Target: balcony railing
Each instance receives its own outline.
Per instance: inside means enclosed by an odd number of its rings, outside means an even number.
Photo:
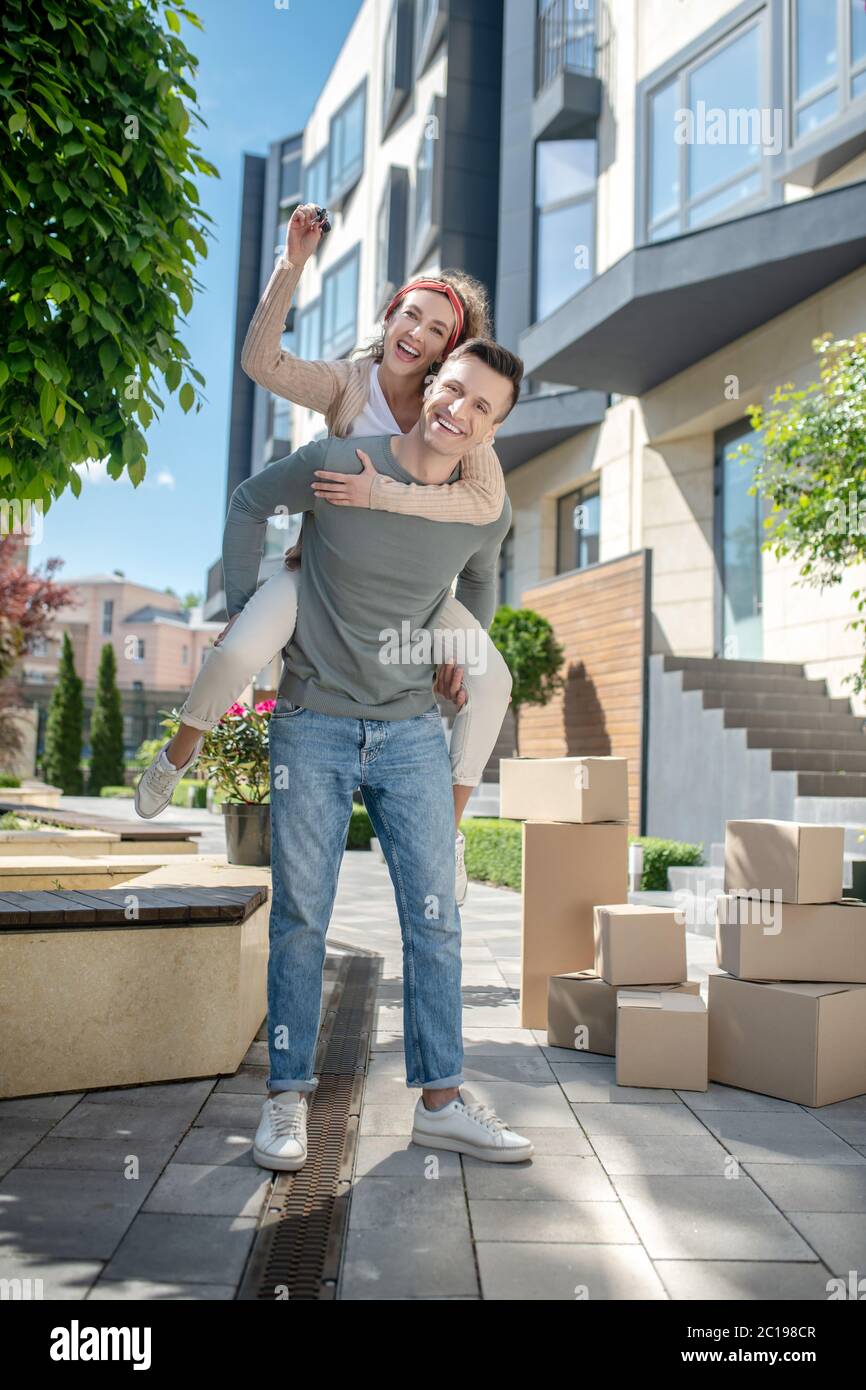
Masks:
[[[556,76],[565,71],[595,75],[597,71],[598,36],[597,31],[597,0],[588,0],[584,5],[578,0],[551,0],[539,14],[536,23],[536,92],[543,90]]]

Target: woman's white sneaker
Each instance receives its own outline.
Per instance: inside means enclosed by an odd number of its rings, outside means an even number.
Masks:
[[[135,810],[141,818],[152,818],[159,814],[170,802],[175,789],[182,777],[189,772],[197,759],[203,742],[203,737],[198,739],[189,760],[182,766],[178,768],[173,765],[166,756],[167,742],[162,748],[140,778],[135,790]]]
[[[254,1141],[253,1154],[255,1160],[260,1166],[277,1171],[294,1171],[302,1167],[307,1157],[307,1101],[305,1095],[298,1091],[279,1092],[275,1097],[266,1099]]]
[[[416,1104],[411,1141],[424,1147],[443,1148],[493,1162],[520,1162],[528,1159],[534,1154],[534,1146],[530,1140],[510,1129],[507,1124],[496,1115],[493,1109],[478,1102],[466,1088],[462,1087],[460,1097],[437,1110],[428,1110],[421,1096]]]

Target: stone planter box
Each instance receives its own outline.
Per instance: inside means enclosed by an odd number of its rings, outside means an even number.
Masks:
[[[160,856],[197,854],[198,846],[195,840],[129,840],[116,833],[96,830],[66,830],[50,829],[39,830],[0,831],[0,872],[5,858],[12,857],[44,855],[93,858],[109,855],[153,855],[157,849]]]
[[[42,808],[56,809],[59,805],[63,790],[38,781],[29,780],[24,782],[22,786],[18,788],[0,787],[0,801],[17,805],[37,805]]]
[[[62,854],[38,855],[24,855],[0,857],[0,895],[16,891],[46,891],[54,889],[93,889],[108,888],[145,874],[164,865],[165,857],[151,853],[147,855],[109,855],[92,858]]]
[[[97,893],[4,894],[0,901],[0,1095],[5,1098],[234,1074],[267,1013],[268,890],[262,886],[213,888],[136,888]],[[129,921],[131,892],[138,917]]]

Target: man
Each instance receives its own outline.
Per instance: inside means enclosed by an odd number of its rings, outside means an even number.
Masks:
[[[419,421],[408,435],[314,441],[240,485],[232,498],[225,529],[223,561],[228,616],[239,612],[255,592],[267,519],[279,509],[305,513],[299,613],[270,723],[272,859],[273,879],[268,977],[269,1090],[255,1139],[254,1158],[265,1168],[294,1171],[305,1163],[307,1099],[319,1083],[313,1072],[321,1003],[325,944],[356,787],[361,793],[385,855],[396,894],[404,951],[404,1044],[408,1087],[419,1087],[412,1141],[502,1163],[530,1158],[534,1146],[461,1088],[463,1081],[460,920],[455,900],[455,868],[450,761],[432,688],[434,651],[415,641],[400,661],[393,660],[393,633],[428,631],[458,574],[457,597],[486,629],[494,613],[497,556],[512,517],[508,498],[497,521],[480,526],[333,505],[313,492],[314,472],[358,473],[359,446],[380,470],[404,482],[438,485],[459,478],[459,458],[478,443],[490,442],[517,399],[522,372],[521,360],[488,340],[472,339],[451,353],[427,392]]]

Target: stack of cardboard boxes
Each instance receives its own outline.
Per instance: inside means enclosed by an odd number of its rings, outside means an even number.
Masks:
[[[513,759],[501,761],[501,816],[523,820],[523,911],[521,964],[521,1022],[524,1027],[547,1029],[550,1044],[617,1056],[617,1082],[624,1085],[707,1089],[707,1017],[697,984],[686,980],[685,927],[671,910],[628,904],[628,792],[626,759],[604,757],[569,757],[550,759]]]
[[[866,1093],[866,903],[843,898],[844,827],[758,820],[727,822],[725,854],[725,892],[716,903],[717,964],[724,973],[709,977],[709,1077],[714,1081],[812,1106],[820,1106]]]

